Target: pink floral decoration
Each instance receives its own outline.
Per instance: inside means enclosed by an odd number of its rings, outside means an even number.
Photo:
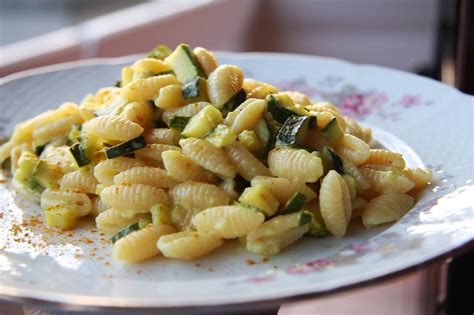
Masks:
[[[399,103],[403,106],[408,108],[411,107],[418,105],[421,103],[421,98],[419,95],[415,95],[405,94],[401,99]]]
[[[334,260],[330,258],[322,258],[324,259],[319,259],[302,264],[298,264],[288,267],[285,271],[289,274],[295,275],[296,274],[305,274],[313,272],[318,269],[322,269],[331,266],[335,264]]]
[[[357,94],[346,96],[339,105],[343,114],[356,119],[361,119],[371,114],[375,110],[380,108],[388,99],[387,95],[382,92],[377,92],[372,94]]]

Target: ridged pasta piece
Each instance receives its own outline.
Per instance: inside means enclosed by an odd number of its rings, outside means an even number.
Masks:
[[[175,85],[169,85],[164,87],[160,90],[159,94],[154,103],[156,107],[163,109],[169,109],[173,108],[180,107],[186,104],[186,102],[182,94],[182,90],[181,85],[173,84]]]
[[[351,218],[357,218],[362,216],[362,213],[364,209],[368,203],[365,199],[358,197],[356,197],[351,200],[352,212]]]
[[[120,89],[116,87],[106,87],[98,90],[95,94],[93,99],[94,103],[101,105],[106,103],[116,96],[119,92],[120,94]]]
[[[322,162],[320,158],[302,149],[276,148],[271,150],[268,156],[268,165],[273,175],[286,178],[308,182],[315,182],[323,175],[323,169]]]
[[[56,209],[61,208],[68,208],[74,211],[76,218],[85,216],[89,214],[92,208],[91,201],[87,195],[83,193],[79,193],[71,191],[64,190],[58,191],[52,191],[46,188],[41,195],[41,207],[47,211]]]
[[[346,122],[344,118],[337,107],[334,105],[330,103],[326,102],[320,102],[306,106],[306,109],[311,113],[318,113],[327,112],[337,119],[337,121],[340,127],[344,130],[346,129]],[[318,126],[319,128],[319,123]]]
[[[303,93],[296,91],[284,91],[286,92],[282,92],[290,96],[291,99],[293,100],[295,104],[299,104],[304,106],[311,105],[311,100]]]
[[[148,129],[144,134],[145,139],[147,144],[160,144],[177,145],[181,136],[179,130],[172,128],[156,128],[152,129]]]
[[[202,256],[221,246],[223,241],[208,234],[205,234],[194,231],[187,231],[185,232],[181,232],[170,234],[160,237],[157,243],[158,248],[165,257],[177,259],[192,260]]]
[[[230,198],[228,194],[221,188],[211,184],[199,182],[191,182],[191,181],[176,185],[169,190],[169,194],[172,199],[174,204],[178,204],[187,208],[198,209],[200,210],[212,207],[220,206],[229,204]]]
[[[82,117],[78,114],[73,114],[75,115],[68,116],[49,123],[33,131],[33,135],[34,139],[40,143],[46,143],[57,137],[63,137],[67,136],[73,124],[79,124],[83,122]]]
[[[136,263],[153,257],[159,254],[159,251],[157,245],[157,241],[164,235],[170,234],[176,231],[173,227],[166,225],[157,226],[149,225],[147,227],[131,233],[120,239],[114,243],[112,254],[113,258],[130,263]]]
[[[248,106],[256,101],[256,99],[247,99],[231,112],[228,113],[224,121],[224,124],[228,126],[232,126],[233,123],[237,116]]]
[[[369,128],[364,128],[359,125],[356,121],[348,117],[344,117],[346,122],[346,127],[345,132],[352,135],[357,137],[367,143],[370,143],[371,139],[371,129]]]
[[[414,204],[414,198],[408,195],[397,193],[387,193],[380,196],[373,198],[366,206],[362,214],[362,221],[365,227],[369,228],[381,224],[392,222],[398,220],[412,208]]]
[[[180,139],[179,144],[181,145],[183,154],[204,168],[216,174],[223,179],[233,178],[236,172],[235,167],[232,163],[229,158],[223,150],[216,147],[207,141],[201,139],[191,138],[186,139]]]
[[[219,185],[219,187],[223,189],[230,197],[234,199],[238,199],[239,195],[237,191],[236,190],[236,181],[233,179],[225,179],[227,180],[222,180]]]
[[[144,212],[148,212],[150,207],[157,203],[168,204],[168,198],[165,192],[161,189],[152,186],[140,184],[130,184],[128,185],[112,185],[103,189],[100,194],[102,201],[110,207],[120,210],[128,210],[137,213]]]
[[[86,122],[84,125],[87,131],[102,138],[106,139],[122,141],[126,141],[134,138],[140,135],[144,130],[140,125],[127,119],[120,116],[107,115],[103,115],[95,118]]]
[[[347,134],[345,134],[341,141],[341,142],[337,149],[337,153],[345,160],[347,160],[356,165],[362,164],[366,162],[369,157],[370,149],[367,143],[360,139],[354,136]]]
[[[136,159],[124,157],[118,157],[113,159],[109,159],[98,163],[94,168],[94,175],[96,179],[97,179],[99,183],[109,185],[113,184],[114,175],[115,177],[119,173],[131,168],[145,165],[142,162]]]
[[[341,186],[342,198],[343,206],[348,224],[350,220],[352,215],[351,195],[350,194],[349,188],[346,181],[343,176],[346,174],[343,175],[338,177]]]
[[[232,65],[221,65],[214,70],[208,77],[208,93],[211,103],[218,108],[220,108],[229,100],[242,89],[243,81],[244,76],[242,71],[239,67]]]
[[[278,93],[278,89],[272,85],[267,83],[257,81],[253,79],[250,79],[246,78],[243,82],[243,89],[244,89],[246,93],[248,98],[265,99],[268,95]]]
[[[145,148],[135,151],[135,156],[138,158],[147,158],[159,161],[163,161],[162,154],[163,152],[171,150],[180,151],[180,147],[172,145],[162,144],[148,144]]]
[[[41,159],[43,159],[47,161],[49,165],[53,167],[56,174],[62,173],[65,174],[76,170],[77,166],[71,154],[70,155],[69,147],[65,145],[56,147],[52,144],[49,146],[47,146],[41,155]]]
[[[256,229],[247,235],[246,240],[246,249],[254,253],[264,255],[273,255],[278,253],[282,250],[295,242],[307,232],[309,228],[309,223],[299,226],[299,224],[295,224],[295,216],[299,216],[298,212],[293,214],[281,215],[275,217],[263,223]]]
[[[168,175],[178,181],[183,182],[189,181],[202,182],[214,183],[217,181],[217,177],[211,173],[207,171],[202,167],[198,164],[178,151],[170,150],[162,153],[163,163]]]
[[[284,204],[297,192],[301,193],[307,197],[306,201],[308,202],[316,198],[317,194],[303,182],[298,180],[290,180],[286,178],[261,176],[257,176],[251,179],[251,186],[263,185],[269,189],[274,197],[282,204]]]
[[[358,191],[362,191],[370,188],[370,184],[368,180],[363,176],[359,169],[355,165],[348,161],[343,161],[343,169],[346,174],[348,174],[354,178],[356,186],[356,190]]]
[[[130,121],[134,122],[138,124],[144,128],[146,128],[153,125],[153,110],[152,106],[147,102],[132,102],[126,106],[120,115],[121,116]]]
[[[99,196],[93,196],[95,197],[91,197],[92,206],[90,214],[91,215],[94,217],[96,217],[101,213],[107,210],[108,208],[108,206],[104,203],[102,201]]]
[[[265,217],[262,213],[246,207],[238,206],[223,206],[219,207],[213,207],[200,212],[192,220],[193,224],[200,233],[207,233],[219,238],[229,239],[244,236],[248,234],[260,226],[264,222]]]
[[[201,47],[198,47],[194,48],[193,53],[207,78],[218,66],[217,60],[216,59],[213,53]]]
[[[415,184],[414,188],[416,189],[420,189],[424,188],[431,182],[432,178],[432,172],[430,169],[426,169],[415,167],[417,168],[408,168],[403,170],[403,174],[410,178]]]
[[[376,169],[366,166],[360,168],[361,174],[366,178],[367,178],[370,184],[370,188],[374,191],[378,193],[394,192],[401,193],[405,193],[414,188],[415,184],[410,178],[404,175],[401,171],[397,169],[389,170],[380,170]]]
[[[124,171],[120,173],[114,177],[114,184],[118,185],[121,184],[143,184],[157,187],[162,188],[168,188],[174,186],[178,184],[178,182],[167,174],[166,171],[158,168],[150,167],[135,167]]]
[[[132,69],[135,71],[142,72],[150,72],[154,74],[158,74],[171,70],[171,67],[162,61],[158,59],[154,58],[144,58],[138,60],[132,65]]]
[[[17,145],[11,148],[9,155],[11,166],[11,172],[14,173],[17,171],[18,167],[18,162],[21,156],[24,152],[30,152],[31,150],[30,145],[23,143],[25,144]]]
[[[15,144],[10,140],[0,145],[0,164],[1,164],[11,156],[11,150],[17,145]]]
[[[406,167],[406,163],[401,154],[394,152],[382,149],[370,149],[368,158],[364,164],[375,164],[392,166],[402,170]]]
[[[188,117],[194,116],[196,114],[204,108],[209,105],[211,104],[207,102],[195,102],[197,103],[192,103],[181,107],[170,109],[167,110],[163,112],[162,119],[166,124],[169,124],[169,120],[173,117],[177,116]]]
[[[336,171],[332,170],[322,179],[319,198],[320,202],[320,209],[322,217],[328,231],[336,237],[342,237],[346,232],[350,216],[350,209],[348,212],[344,200],[344,195],[349,192],[343,190],[347,190],[347,186],[341,185],[342,181],[343,181],[340,175]]]
[[[237,134],[238,134],[245,130],[252,130],[256,125],[262,116],[265,109],[266,105],[264,100],[259,100],[255,99],[254,101],[249,104],[236,115],[232,123],[229,127]]]
[[[72,172],[65,175],[60,179],[60,185],[61,189],[67,189],[72,190],[78,192],[86,193],[95,194],[96,188],[98,183],[92,172],[88,171],[77,170],[77,171]]]
[[[121,211],[111,208],[108,209],[99,213],[95,220],[98,230],[102,232],[110,235],[114,234],[123,228],[130,224],[136,223],[141,219],[149,218],[149,213],[141,213],[130,216],[125,216]]]
[[[166,75],[155,76],[143,79],[139,79],[131,82],[124,86],[121,90],[121,96],[125,99],[131,102],[136,101],[146,101],[153,100],[159,95],[160,89],[166,86],[180,84],[180,83],[174,75],[170,74]]]
[[[240,175],[248,181],[257,176],[270,176],[271,174],[270,170],[259,160],[244,146],[238,142],[234,142],[224,148],[225,152],[231,161],[234,165],[238,174]]]

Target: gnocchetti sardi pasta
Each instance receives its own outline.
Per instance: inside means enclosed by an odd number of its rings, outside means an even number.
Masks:
[[[69,102],[16,125],[9,140],[0,147],[2,170],[11,174],[13,187],[20,195],[41,205],[46,222],[51,228],[74,229],[79,218],[92,217],[99,231],[111,235],[112,257],[125,262],[134,263],[160,255],[170,258],[188,260],[198,258],[215,250],[228,240],[239,238],[248,251],[263,255],[275,255],[303,237],[344,237],[352,221],[360,219],[366,228],[397,221],[416,204],[416,193],[430,183],[432,176],[430,169],[409,167],[401,154],[384,149],[371,147],[371,130],[344,116],[334,104],[315,100],[298,91],[281,91],[271,84],[245,77],[244,71],[236,65],[219,65],[213,53],[202,47],[191,48],[181,43],[173,52],[165,46],[158,46],[145,57],[123,68],[116,86],[105,87],[87,96],[78,104]]]

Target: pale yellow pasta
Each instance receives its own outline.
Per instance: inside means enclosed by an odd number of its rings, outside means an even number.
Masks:
[[[186,156],[179,151],[171,150],[162,153],[163,163],[168,175],[169,175],[176,180],[182,182],[188,181],[205,182],[213,183],[217,181],[217,177],[211,173],[207,171],[202,167]]]
[[[120,210],[126,210],[138,213],[148,212],[151,206],[155,204],[168,204],[168,198],[165,192],[161,189],[153,186],[141,184],[129,184],[127,185],[112,185],[103,189],[100,194],[102,201],[110,207]]]
[[[416,167],[417,168],[408,168],[403,170],[403,174],[410,178],[415,184],[414,188],[416,189],[420,189],[424,188],[431,182],[432,178],[432,171],[429,169],[420,168]]]
[[[220,187],[206,183],[189,181],[184,183],[179,184],[171,188],[169,192],[174,204],[178,204],[187,208],[203,210],[202,209],[229,204],[230,198],[228,194]]]
[[[65,189],[72,190],[78,192],[86,193],[95,194],[96,188],[98,183],[92,172],[88,171],[79,170],[72,172],[65,175],[60,179],[60,185],[61,189]]]
[[[326,102],[320,102],[318,103],[312,104],[304,107],[311,113],[316,113],[327,112],[331,114],[332,116],[336,118],[339,125],[344,131],[346,128],[346,122],[344,118],[337,107],[330,103]],[[318,126],[319,128],[319,123]]]
[[[154,103],[156,107],[163,109],[169,109],[173,108],[180,107],[186,104],[186,102],[182,94],[181,85],[173,84],[175,85],[169,85],[164,87],[160,90],[159,94]]]
[[[369,228],[377,225],[395,221],[399,219],[409,211],[413,207],[414,201],[413,197],[405,194],[395,193],[390,192],[374,198],[369,201],[362,214],[362,221],[364,225]]]
[[[355,186],[357,191],[362,191],[370,188],[370,184],[368,180],[363,176],[359,169],[355,165],[348,161],[343,161],[343,168],[345,173],[350,175],[352,176],[354,180],[356,185]]]
[[[263,185],[269,189],[274,197],[282,204],[284,204],[297,192],[298,192],[306,196],[306,201],[308,202],[316,198],[317,194],[303,182],[298,180],[290,180],[286,178],[261,176],[257,176],[251,179],[251,186]]]
[[[90,214],[91,215],[94,217],[96,217],[101,213],[107,210],[108,208],[108,206],[104,203],[102,201],[100,197],[96,196],[92,197],[91,198],[92,206]]]
[[[369,156],[369,145],[362,140],[354,136],[347,134],[345,134],[341,141],[341,142],[337,149],[336,148],[337,152],[343,160],[347,160],[356,165],[362,164],[366,162]]]
[[[131,82],[124,86],[121,90],[121,96],[125,99],[131,102],[134,101],[148,101],[153,100],[159,95],[160,89],[166,86],[180,84],[180,83],[175,76],[171,74],[155,76],[149,78],[141,79],[136,80]]]
[[[35,203],[40,203],[41,198],[41,194],[37,191],[34,191],[25,186],[24,182],[17,180],[19,179],[13,178],[12,183],[12,185],[16,192],[26,199],[31,201]]]
[[[352,212],[351,218],[357,218],[362,216],[362,213],[364,209],[368,203],[365,199],[358,197],[356,197],[351,200]]]
[[[46,143],[57,137],[63,137],[67,136],[73,124],[79,124],[83,122],[82,118],[78,113],[73,115],[62,118],[38,128],[33,131],[33,138],[41,143]]]
[[[178,142],[181,145],[183,154],[204,168],[216,174],[223,179],[231,178],[235,177],[236,169],[229,158],[223,150],[216,147],[207,141],[201,139],[191,138],[186,139],[182,139]]]
[[[363,166],[365,167],[360,168],[361,174],[369,181],[371,190],[372,190],[378,193],[394,192],[401,193],[405,193],[415,187],[415,183],[397,169],[389,170],[378,170],[367,166]]]
[[[228,126],[232,126],[232,123],[233,125],[235,119],[240,113],[242,111],[248,106],[256,101],[256,99],[247,99],[231,112],[228,113],[224,121],[224,124]]]
[[[153,125],[153,109],[151,105],[147,102],[132,102],[125,107],[121,113],[120,116],[128,120],[138,124],[144,128],[149,127]]]
[[[344,178],[345,174],[341,177],[338,173],[338,179],[339,181],[341,186],[342,198],[343,207],[345,212],[347,222],[349,223],[350,220],[352,215],[352,210],[351,197],[349,189],[347,182]]]
[[[15,144],[10,140],[0,145],[0,164],[2,163],[9,158],[11,154],[11,150],[17,145]]]
[[[244,146],[238,142],[234,142],[224,148],[225,152],[231,161],[235,166],[237,173],[247,180],[249,181],[253,178],[257,176],[270,176],[271,174],[269,169],[259,160]]]
[[[162,153],[166,151],[172,150],[179,151],[181,150],[179,146],[170,145],[164,144],[148,144],[146,147],[135,152],[135,156],[138,158],[147,158],[159,161],[163,161],[162,157]]]
[[[405,168],[406,163],[401,154],[394,152],[382,149],[369,149],[369,156],[365,163],[366,164],[376,164],[392,166],[402,170]]]
[[[101,105],[106,103],[116,96],[117,96],[120,91],[120,89],[116,87],[105,87],[107,88],[102,88],[95,93],[93,101],[97,104]]]
[[[140,219],[144,219],[149,217],[149,213],[142,213],[136,214],[132,216],[125,216],[122,211],[117,210],[112,208],[106,210],[99,213],[95,220],[98,230],[107,234],[113,234],[117,232],[130,224],[137,223]]]
[[[65,145],[56,147],[52,146],[46,147],[40,157],[51,165],[55,173],[61,173],[65,174],[76,170],[77,166],[75,161],[71,154],[70,155],[69,147]]]
[[[341,185],[343,181],[340,175],[332,169],[323,179],[321,183],[320,193],[319,195],[321,215],[328,231],[336,237],[342,237],[346,232],[350,216],[350,209],[346,209],[348,205],[345,202],[345,195],[348,194],[347,190],[347,186]]]
[[[145,139],[146,143],[151,144],[159,144],[178,145],[179,140],[181,136],[179,130],[172,128],[171,129],[167,128],[157,128],[153,129],[148,129],[144,134]]]
[[[21,156],[24,152],[31,152],[30,145],[26,144],[22,144],[20,145],[15,146],[10,150],[9,159],[10,157],[11,167],[11,172],[14,173],[18,168],[18,162]]]
[[[106,139],[122,141],[126,141],[135,138],[141,134],[145,130],[140,125],[125,118],[120,116],[104,115],[88,121],[84,124],[84,128],[89,132],[93,134]]]
[[[56,191],[52,191],[47,189],[42,192],[41,197],[41,207],[47,211],[56,209],[61,208],[68,208],[74,211],[75,217],[82,217],[87,215],[91,212],[92,206],[91,199],[85,194],[66,190]]]
[[[220,108],[236,94],[242,89],[243,81],[244,76],[242,71],[239,67],[232,65],[222,65],[218,67],[209,75],[207,89],[208,87],[208,93],[211,103],[218,108]]]
[[[352,135],[357,137],[367,143],[370,143],[371,139],[371,129],[369,128],[364,128],[359,125],[356,121],[348,117],[343,117],[345,118],[346,126],[345,132]]]
[[[254,207],[263,213],[267,217],[273,216],[277,211],[279,206],[279,202],[273,195],[270,189],[263,185],[254,185],[256,186],[246,187],[238,199],[238,201],[246,206]]]
[[[196,114],[204,108],[209,105],[211,104],[207,102],[195,102],[197,103],[192,103],[181,107],[165,110],[162,116],[163,123],[164,122],[169,125],[169,121],[172,117],[179,116],[186,117],[190,117]]]
[[[238,137],[239,143],[240,143],[246,147],[253,155],[259,156],[264,149],[262,144],[257,135],[253,130],[245,130],[239,134]]]
[[[197,214],[192,220],[193,225],[195,226],[198,232],[210,234],[218,238],[230,239],[244,236],[253,231],[264,222],[265,217],[262,213],[250,208],[239,206],[223,206],[206,209]]]
[[[271,150],[268,156],[268,165],[273,175],[306,182],[315,182],[323,175],[323,169],[322,162],[320,158],[302,149],[276,148]]]
[[[208,76],[218,67],[218,64],[216,59],[213,53],[201,47],[198,47],[194,48],[193,53],[202,69],[205,75]]]
[[[296,104],[302,105],[304,106],[311,105],[311,100],[303,93],[296,91],[284,91],[286,92],[282,92],[290,96],[290,97],[294,102]]]
[[[239,194],[236,190],[236,181],[233,179],[225,179],[220,182],[219,187],[223,189],[230,197],[234,199],[238,199]]]
[[[121,172],[114,177],[114,184],[118,185],[121,184],[144,184],[161,188],[168,188],[174,186],[179,183],[165,172],[167,171],[157,168],[153,167],[135,167]]]
[[[133,71],[140,72],[150,72],[154,74],[159,74],[163,72],[170,71],[171,69],[169,65],[158,59],[154,58],[144,58],[136,61],[132,66]]]
[[[268,95],[278,93],[278,89],[272,85],[267,83],[257,81],[253,79],[245,78],[243,82],[243,89],[244,89],[246,93],[248,98],[250,98],[265,99]]]
[[[229,127],[237,134],[238,134],[245,130],[252,130],[260,119],[261,118],[266,107],[264,100],[259,100],[255,99],[255,100],[239,112],[235,117],[232,123]]]
[[[136,159],[124,157],[120,157],[112,159],[108,159],[98,163],[94,168],[94,175],[99,183],[109,185],[113,184],[113,180],[115,175],[128,169],[139,166],[145,166],[142,162]]]
[[[223,243],[221,239],[213,237],[214,236],[193,231],[188,231],[184,232],[181,232],[165,235],[160,238],[157,243],[157,247],[165,257],[186,260],[192,260],[202,256],[221,246]]]
[[[121,71],[121,86],[124,86],[131,82],[133,80],[134,72],[132,68],[133,67],[123,67]]]
[[[131,233],[121,238],[114,243],[112,254],[113,258],[130,263],[136,263],[153,257],[159,254],[159,251],[157,246],[157,242],[161,236],[176,232],[175,228],[167,225],[153,226],[155,225],[148,225],[147,227]]]

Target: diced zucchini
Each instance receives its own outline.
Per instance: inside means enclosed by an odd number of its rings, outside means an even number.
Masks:
[[[82,147],[80,143],[74,143],[70,148],[70,152],[74,158],[74,159],[79,167],[82,167],[87,165],[91,163],[91,162],[85,155],[84,149]]]
[[[169,127],[177,129],[181,131],[184,130],[189,121],[190,121],[191,117],[181,116],[173,116],[169,121]]]
[[[207,82],[205,78],[197,77],[182,86],[182,94],[188,103],[193,103],[203,101],[208,101],[209,99],[207,89]]]
[[[328,235],[328,232],[323,221],[319,207],[319,202],[318,200],[314,200],[306,205],[305,206],[304,208],[312,214],[312,220],[309,225],[309,229],[307,234],[308,234],[315,237],[323,237]]]
[[[22,170],[27,174],[31,174],[39,160],[36,154],[26,151],[21,154],[21,155],[18,161],[18,168]]]
[[[2,161],[1,164],[1,172],[4,177],[10,176],[11,170],[11,158],[9,157]]]
[[[68,142],[72,144],[75,143],[80,142],[81,130],[81,125],[77,124],[73,124],[68,136]]]
[[[286,107],[294,105],[294,103],[288,95],[284,94],[269,94],[266,99],[268,112],[270,113],[275,120],[282,124],[290,117],[298,114],[286,108]]]
[[[161,225],[170,225],[172,224],[171,215],[171,209],[166,206],[162,204],[156,204],[150,208],[150,210],[152,217],[152,224],[156,226]]]
[[[151,221],[148,219],[144,218],[140,218],[138,223],[139,229],[142,229],[146,227],[150,224],[151,224]]]
[[[338,145],[344,136],[344,132],[342,128],[340,126],[336,118],[335,117],[331,119],[331,121],[323,128],[322,132],[327,138],[330,143],[334,146]]]
[[[64,207],[59,207],[51,209],[45,211],[45,214],[47,225],[53,227],[57,227],[63,230],[71,229],[75,227],[77,218],[75,212],[72,208]]]
[[[219,124],[223,122],[223,118],[221,112],[212,105],[208,105],[190,119],[190,120],[182,132],[182,136],[186,137],[203,138],[213,129]]]
[[[311,222],[313,218],[313,216],[311,212],[304,210],[301,211],[297,213],[299,213],[299,217],[298,226],[302,226]]]
[[[262,185],[258,185],[246,188],[243,192],[239,198],[239,202],[255,207],[259,209],[267,216],[272,216],[278,209],[279,203],[277,199],[272,195],[270,190],[266,187]]]
[[[227,126],[223,124],[218,124],[205,138],[205,140],[211,143],[217,147],[220,148],[224,147],[231,144],[232,143],[236,140],[237,136],[234,131]]]
[[[276,138],[276,145],[279,146],[300,147],[303,143],[307,133],[310,124],[315,125],[316,123],[316,117],[312,116],[289,116],[280,130],[278,132]]]
[[[191,49],[188,45],[184,44],[180,44],[166,59],[166,61],[172,68],[175,73],[177,78],[183,83],[188,82],[198,77],[205,77]]]
[[[43,188],[48,188],[54,190],[58,189],[59,187],[58,181],[62,175],[60,168],[50,164],[45,160],[39,160],[35,166],[31,174],[32,179],[33,179]]]
[[[115,234],[111,239],[112,243],[114,243],[120,239],[131,233],[139,230],[140,229],[139,224],[139,222],[137,222],[127,226]]]
[[[226,117],[228,113],[234,110],[241,104],[245,101],[247,97],[246,94],[245,90],[242,89],[221,107],[220,110],[221,111],[223,116]]]
[[[327,147],[325,147],[322,152],[321,157],[323,165],[324,173],[325,174],[331,170],[335,170],[339,173],[342,174],[344,173],[343,162],[342,160],[334,151]]]
[[[347,174],[342,174],[342,177],[346,183],[347,184],[351,199],[356,197],[357,193],[355,180],[351,175]]]
[[[35,145],[34,147],[34,151],[37,156],[40,156],[41,154],[44,150],[46,146],[45,144],[41,145]]]
[[[104,145],[103,140],[92,134],[85,132],[86,131],[82,129],[80,139],[80,144],[85,158],[90,161],[93,161],[97,159],[97,152],[101,151],[103,149]]]
[[[165,45],[159,45],[149,52],[148,51],[147,57],[151,58],[155,58],[161,60],[165,59],[167,57],[171,54],[171,50]]]
[[[306,199],[306,197],[303,193],[296,192],[286,203],[282,210],[281,214],[287,214],[296,212],[300,211],[303,207],[305,203]]]
[[[107,159],[110,159],[129,154],[133,152],[143,148],[146,147],[146,142],[144,136],[140,136],[125,142],[119,144],[109,148],[105,151]]]
[[[238,136],[239,142],[245,146],[251,153],[257,156],[261,156],[261,154],[264,148],[258,137],[255,132],[256,131],[250,130],[243,130]]]

